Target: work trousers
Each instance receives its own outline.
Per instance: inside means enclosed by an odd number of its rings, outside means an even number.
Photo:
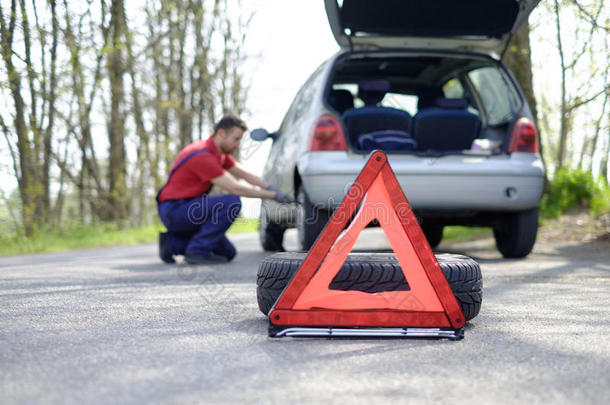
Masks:
[[[241,201],[237,195],[203,195],[191,199],[167,200],[158,204],[158,210],[161,221],[168,230],[167,246],[172,255],[208,255],[212,253],[226,257],[229,261],[235,256],[236,250],[232,243],[228,240],[225,234],[237,217],[241,209]]]

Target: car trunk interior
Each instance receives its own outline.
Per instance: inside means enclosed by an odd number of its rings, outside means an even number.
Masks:
[[[389,153],[402,153],[431,155],[460,154],[499,154],[505,151],[509,140],[511,127],[522,105],[513,86],[496,63],[486,58],[452,56],[372,56],[357,53],[347,55],[337,61],[327,94],[327,104],[336,111],[342,120],[348,142],[353,151],[367,153],[374,149],[381,149]]]

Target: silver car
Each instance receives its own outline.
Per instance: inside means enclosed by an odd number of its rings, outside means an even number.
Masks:
[[[539,0],[481,0],[461,2],[447,0],[422,2],[347,0],[325,0],[329,23],[341,50],[317,68],[298,92],[277,131],[255,130],[251,136],[257,140],[272,138],[273,143],[263,177],[282,191],[293,195],[301,204],[284,208],[270,200],[263,203],[260,220],[260,239],[264,250],[282,250],[283,233],[287,227],[297,227],[300,249],[309,249],[363,167],[372,149],[384,150],[431,246],[439,245],[445,225],[493,226],[497,247],[505,257],[523,257],[529,254],[535,242],[538,225],[538,207],[543,185],[543,169],[538,151],[538,137],[528,105],[514,78],[500,60],[511,36],[536,5]]]

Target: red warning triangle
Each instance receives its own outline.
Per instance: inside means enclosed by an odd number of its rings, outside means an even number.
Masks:
[[[276,326],[341,327],[387,327],[460,328],[465,324],[465,318],[439,265],[383,152],[374,151],[362,171],[316,241],[303,263],[270,312],[269,317],[271,323]],[[331,290],[329,286],[350,253],[362,229],[374,219],[378,220],[396,256],[411,290],[371,293]],[[359,205],[358,212],[345,232],[340,235]]]

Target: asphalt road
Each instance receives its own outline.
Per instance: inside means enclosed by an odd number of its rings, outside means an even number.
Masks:
[[[161,264],[152,245],[84,250],[76,252],[0,258],[0,404],[21,403],[113,404],[130,403],[275,403],[296,402],[371,403],[382,399],[394,402],[541,403],[598,403],[610,395],[610,254],[607,245],[541,242],[526,260],[502,260],[490,240],[458,245],[441,245],[442,250],[468,254],[480,261],[484,279],[484,299],[481,312],[467,327],[464,340],[384,340],[268,339],[266,319],[257,309],[255,291],[256,270],[265,253],[260,251],[255,235],[233,235],[240,253],[233,263],[216,267]],[[365,230],[357,246],[362,249],[384,248],[385,241],[376,230]],[[289,246],[294,247],[294,233],[289,234]]]

